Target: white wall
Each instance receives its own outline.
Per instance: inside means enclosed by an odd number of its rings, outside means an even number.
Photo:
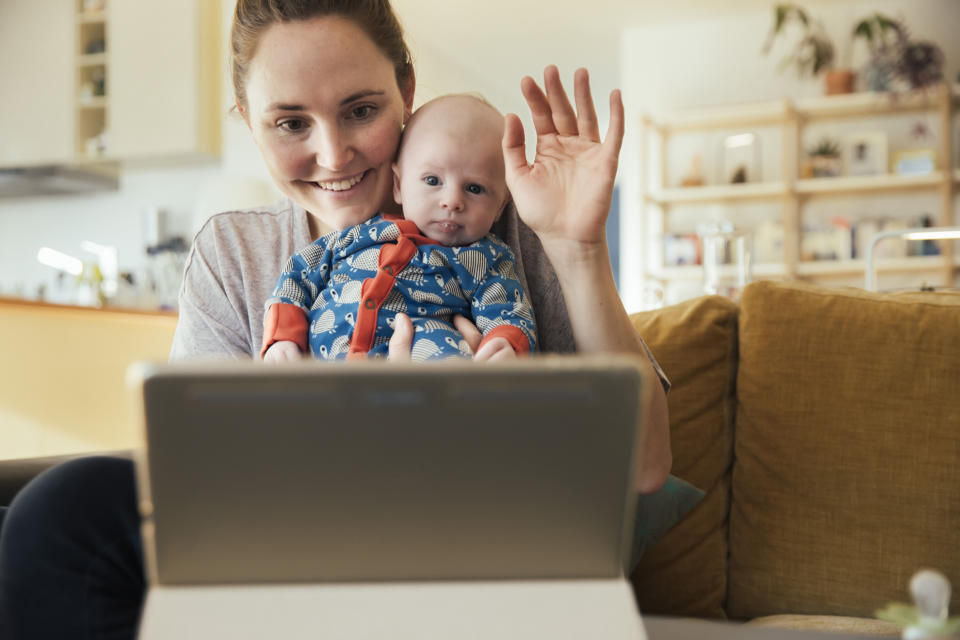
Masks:
[[[645,248],[640,246],[641,229],[639,187],[640,164],[637,132],[641,113],[656,115],[679,109],[703,106],[822,95],[822,79],[799,80],[794,70],[777,73],[778,63],[794,40],[781,36],[769,57],[762,56],[761,50],[771,25],[774,1],[769,6],[748,8],[727,15],[701,19],[694,13],[677,20],[625,29],[621,43],[622,84],[628,116],[627,136],[621,158],[621,294],[629,311],[642,308],[644,296],[641,274]],[[851,51],[846,35],[856,21],[876,11],[903,19],[916,39],[933,40],[943,49],[946,57],[945,71],[948,79],[955,80],[960,66],[960,39],[956,36],[960,21],[960,3],[955,0],[875,0],[830,4],[802,3],[812,15],[820,18],[833,39],[842,60],[848,57],[854,69],[863,64],[867,55],[862,42]]]

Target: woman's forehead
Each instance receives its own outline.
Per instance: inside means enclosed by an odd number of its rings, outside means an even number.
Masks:
[[[259,102],[262,107],[274,104],[291,104],[305,107],[318,102],[342,102],[354,94],[394,92],[399,93],[392,63],[358,26],[344,18],[328,16],[309,20],[273,24],[263,33],[249,68],[247,83],[249,100]]]

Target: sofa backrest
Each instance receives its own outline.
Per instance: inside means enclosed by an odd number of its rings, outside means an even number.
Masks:
[[[942,569],[955,585],[960,585],[960,559],[956,532],[960,530],[960,296],[949,293],[882,294],[793,283],[755,282],[745,289],[740,306],[712,296],[632,317],[673,384],[669,402],[675,474],[708,491],[705,500],[646,553],[632,577],[641,611],[657,614],[746,618],[785,613],[869,616],[891,601],[908,601],[907,584],[914,571],[927,566]],[[960,590],[956,588],[951,608],[960,611]]]
[[[728,614],[735,619],[782,613],[870,616],[891,601],[910,601],[907,586],[912,573],[923,567],[938,567],[960,586],[960,351],[960,296],[949,293],[873,294],[857,289],[827,289],[810,285],[758,282],[745,289],[741,302],[735,445],[729,530]],[[953,611],[960,609],[960,590],[954,590]]]
[[[723,618],[727,584],[727,545],[726,520],[729,509],[730,466],[733,444],[734,387],[737,353],[737,305],[723,297],[709,296],[655,311],[632,315],[634,324],[651,349],[673,385],[668,400],[674,461],[672,473],[708,492],[703,501],[659,542],[645,553],[631,577],[641,611],[646,613]]]

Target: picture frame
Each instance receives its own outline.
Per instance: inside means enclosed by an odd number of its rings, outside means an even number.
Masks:
[[[755,182],[761,182],[759,136],[751,132],[744,132],[727,136],[723,139],[721,148],[722,156],[721,166],[723,171],[721,183],[726,184],[733,184]]]
[[[892,165],[894,173],[901,175],[927,175],[932,173],[937,170],[937,154],[935,150],[931,148],[916,148],[914,149],[901,149],[893,154],[893,161]]]
[[[887,133],[878,131],[851,133],[845,136],[842,153],[845,174],[851,176],[858,176],[881,175],[889,173],[888,167],[889,163]]]
[[[701,252],[700,239],[696,233],[668,233],[663,236],[664,246],[664,266],[676,266],[699,265],[701,261]]]

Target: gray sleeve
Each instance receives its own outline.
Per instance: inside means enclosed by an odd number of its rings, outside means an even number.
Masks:
[[[169,357],[171,361],[189,359],[214,358],[251,359],[252,349],[249,340],[249,331],[243,320],[242,311],[235,307],[225,289],[212,230],[207,227],[197,235],[187,260],[179,296],[179,317]]]

